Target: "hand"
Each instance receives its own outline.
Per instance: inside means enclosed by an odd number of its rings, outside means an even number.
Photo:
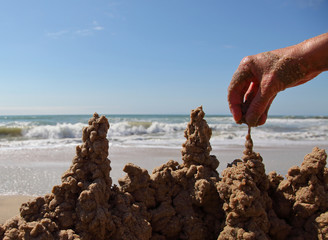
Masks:
[[[236,122],[239,123],[246,123],[251,126],[255,126],[264,124],[267,118],[268,111],[272,102],[279,91],[281,91],[289,87],[295,86],[305,82],[301,68],[297,59],[280,56],[272,52],[266,52],[251,56],[245,57],[241,62],[237,70],[234,74],[228,90],[228,100],[230,104],[230,108]]]
[[[269,109],[278,92],[285,90],[287,88],[296,86],[305,83],[313,78],[323,71],[328,70],[328,34],[324,34],[317,37],[301,43],[297,45],[285,48],[246,57],[242,60],[237,70],[234,74],[228,89],[228,100],[230,109],[234,118],[237,123],[245,123],[251,126],[263,125],[266,121]]]

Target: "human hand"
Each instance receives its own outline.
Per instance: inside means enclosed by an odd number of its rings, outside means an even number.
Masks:
[[[266,52],[251,56],[245,57],[241,62],[237,70],[234,74],[228,89],[228,96],[229,106],[234,118],[237,123],[246,123],[250,126],[255,126],[264,124],[267,118],[267,114],[271,104],[278,92],[297,84],[298,80],[302,79],[303,76],[298,63],[295,59],[282,57],[271,52]]]
[[[234,74],[228,89],[228,99],[230,110],[236,122],[240,124],[245,123],[251,126],[256,126],[264,124],[267,118],[269,108],[277,93],[287,88],[296,86],[304,83],[315,77],[322,72],[328,70],[328,33],[313,38],[296,45],[272,51],[246,57],[242,60],[237,70]]]

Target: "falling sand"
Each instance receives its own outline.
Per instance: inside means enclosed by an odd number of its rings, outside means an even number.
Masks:
[[[62,176],[62,185],[54,186],[51,193],[23,204],[20,209],[20,215],[8,220],[5,224],[0,225],[0,239],[43,239],[82,240],[122,239],[126,240],[207,239],[328,239],[328,170],[325,166],[327,156],[324,150],[314,148],[311,154],[306,155],[300,167],[291,167],[285,179],[275,172],[266,173],[260,154],[254,153],[249,130],[246,142],[246,149],[242,160],[237,160],[223,171],[221,178],[216,170],[219,164],[217,158],[210,154],[211,150],[210,139],[212,132],[205,120],[203,109],[199,107],[191,112],[191,119],[185,131],[186,140],[182,148],[182,164],[172,160],[153,170],[152,174],[140,167],[130,163],[124,167],[125,177],[119,180],[119,186],[113,185],[110,176],[110,161],[108,157],[108,141],[106,137],[109,126],[108,120],[103,116],[94,115],[89,121],[89,125],[83,129],[83,143],[76,148],[76,153],[71,166]]]

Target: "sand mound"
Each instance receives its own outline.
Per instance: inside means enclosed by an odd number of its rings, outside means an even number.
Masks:
[[[204,111],[199,107],[191,112],[191,119],[185,132],[186,141],[183,145],[182,152],[183,165],[171,160],[154,170],[152,174],[145,170],[131,163],[126,165],[123,170],[127,175],[118,181],[120,186],[113,185],[110,176],[110,161],[108,157],[108,141],[106,137],[109,126],[108,120],[103,116],[94,115],[89,121],[89,125],[83,129],[82,145],[78,146],[71,167],[62,175],[62,184],[53,188],[52,193],[23,204],[20,209],[20,215],[9,220],[5,224],[0,226],[0,239],[35,239],[42,240],[59,239],[66,240],[81,239],[86,240],[119,239],[136,240],[195,239],[328,239],[328,170],[325,166],[327,156],[324,150],[316,148],[306,156],[301,166],[291,168],[288,173],[286,179],[272,172],[267,175],[260,155],[252,152],[251,139],[248,139],[244,159],[235,161],[222,173],[221,179],[216,170],[219,164],[217,158],[210,154],[211,146],[209,141],[212,133],[204,118]]]

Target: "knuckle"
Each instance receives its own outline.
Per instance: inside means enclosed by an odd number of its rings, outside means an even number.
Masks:
[[[246,65],[244,66],[249,66],[250,65],[254,62],[254,58],[251,56],[247,56],[243,58],[241,62],[241,64]]]

